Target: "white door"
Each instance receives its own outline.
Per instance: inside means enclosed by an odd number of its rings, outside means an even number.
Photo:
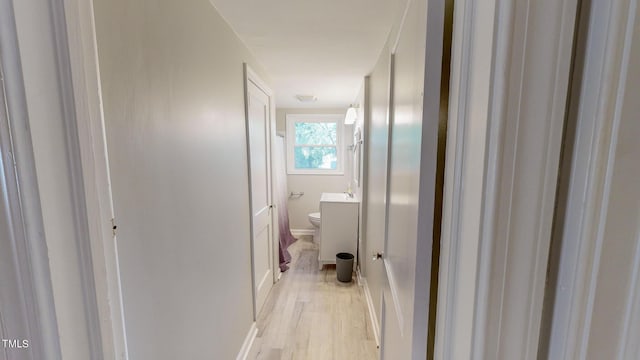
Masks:
[[[391,91],[390,112],[391,116],[387,193],[387,222],[384,249],[382,258],[386,274],[386,282],[383,287],[381,325],[381,357],[386,360],[426,358],[433,218],[437,153],[437,139],[439,115],[443,8],[434,5],[437,1],[429,1],[429,10],[425,0],[412,0],[391,61]],[[425,59],[425,43],[431,54]],[[427,16],[431,22],[427,28]],[[428,73],[425,82],[425,69]],[[432,41],[431,47],[427,41]]]
[[[269,90],[260,84],[253,73],[247,70],[247,127],[249,147],[251,208],[252,214],[252,246],[255,317],[259,313],[273,284],[273,243],[271,177],[271,115],[272,111]]]

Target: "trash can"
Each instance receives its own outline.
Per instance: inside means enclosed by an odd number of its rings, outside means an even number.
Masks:
[[[352,276],[354,259],[354,255],[349,253],[338,253],[336,256],[336,269],[337,277],[338,281],[343,282],[352,282]]]

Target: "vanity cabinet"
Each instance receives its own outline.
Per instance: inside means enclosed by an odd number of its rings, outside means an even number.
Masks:
[[[354,270],[356,265],[357,255],[359,223],[359,200],[355,197],[350,197],[344,193],[322,193],[320,204],[321,219],[320,230],[321,238],[319,246],[319,268],[321,269],[326,264],[336,264],[336,254],[342,252],[350,253],[354,255]]]

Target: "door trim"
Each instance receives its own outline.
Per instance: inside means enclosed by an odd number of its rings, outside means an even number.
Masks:
[[[36,358],[62,359],[48,253],[44,229],[44,225],[32,142],[30,130],[26,96],[21,66],[14,13],[11,1],[0,0],[0,179],[0,185],[7,194],[0,199],[9,209],[8,217],[12,256],[16,269],[16,275],[20,280],[17,285],[24,302],[13,306],[24,306],[28,332],[25,336],[30,343],[31,354]]]
[[[471,186],[482,189],[483,175],[477,173],[478,168],[470,168],[469,163],[483,161],[484,144],[487,130],[487,122],[476,124],[474,137],[481,137],[476,144],[468,144],[471,112],[467,108],[472,106],[477,94],[471,91],[471,79],[475,64],[472,60],[491,63],[490,53],[474,51],[474,46],[483,49],[491,49],[493,37],[480,38],[477,34],[478,28],[484,28],[487,34],[493,31],[494,16],[482,18],[477,14],[477,7],[474,1],[456,0],[454,4],[454,14],[451,62],[449,113],[446,147],[445,180],[443,198],[442,226],[436,334],[435,359],[470,358],[471,350],[474,298],[475,292],[480,290],[476,288],[477,266],[477,247],[480,234],[478,227],[465,230],[464,223],[472,221],[479,224],[481,208],[477,197],[470,197],[478,191],[465,191]],[[480,105],[476,104],[475,109],[482,105],[481,113],[487,113],[489,105],[487,100]],[[485,82],[483,91],[489,93],[489,84]],[[475,151],[468,150],[472,145],[476,147]],[[467,213],[462,212],[466,207]]]
[[[576,118],[575,142],[573,153],[565,155],[572,157],[567,199],[563,222],[557,230],[556,236],[562,237],[555,297],[552,306],[554,307],[549,340],[549,358],[585,358],[589,340],[589,333],[606,221],[611,183],[620,122],[620,108],[623,101],[626,75],[633,33],[634,20],[638,4],[638,0],[625,0],[608,2],[590,1],[590,7],[585,7],[581,15],[581,28],[578,52],[584,57],[584,74],[581,83],[577,80],[571,95],[577,100],[570,109]],[[628,294],[627,321],[634,316],[639,321],[640,312],[633,310],[632,299],[639,296],[640,288],[637,276]],[[620,351],[628,350],[629,322],[625,326],[624,337],[620,339]],[[640,255],[637,251],[634,266],[639,267]]]
[[[250,232],[251,266],[254,322],[256,321],[259,313],[257,305],[256,283],[258,279],[255,279],[254,258],[253,239],[254,235],[253,220],[253,202],[251,168],[251,158],[249,128],[249,82],[253,83],[269,97],[269,103],[270,107],[269,118],[270,154],[269,168],[270,186],[269,190],[271,202],[273,205],[274,188],[272,158],[276,133],[275,114],[275,97],[273,92],[270,88],[247,63],[243,63],[243,67],[245,94],[245,115],[247,163],[250,218]],[[271,281],[275,284],[280,277],[279,258],[278,254],[279,244],[279,233],[276,212],[271,209],[271,234],[272,268],[272,277]]]
[[[436,349],[436,358],[512,358],[516,350],[518,358],[536,359],[548,257],[564,116],[577,0],[530,2],[486,0],[482,5],[470,0],[460,0],[455,3],[451,86],[450,123],[447,145],[439,301]],[[492,70],[484,79],[487,67]],[[531,159],[524,167],[524,159]]]
[[[98,327],[102,349],[100,356],[105,358],[128,359],[128,353],[118,257],[117,241],[114,235],[114,215],[102,101],[101,83],[97,50],[97,43],[94,19],[93,2],[80,0],[60,0],[65,6],[56,5],[65,11],[58,14],[59,26],[63,27],[57,35],[59,44],[65,44],[68,55],[64,64],[70,77],[70,96],[73,100],[69,106],[74,115],[70,117],[77,142],[71,149],[75,158],[80,160],[80,168],[74,191],[81,191],[87,209],[81,216],[87,223],[86,236],[89,240],[89,252],[82,257],[89,260],[86,265],[92,268],[92,297],[97,303],[94,316],[98,316]]]

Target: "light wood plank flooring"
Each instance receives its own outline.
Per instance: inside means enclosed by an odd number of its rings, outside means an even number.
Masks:
[[[335,269],[327,266],[322,271],[318,271],[318,249],[309,236],[303,236],[289,248],[293,258],[289,270],[283,274],[281,279],[273,288],[257,321],[258,331],[249,359],[271,360],[284,359],[302,360],[307,359],[346,359],[365,360],[378,358],[378,352],[373,334],[363,289],[358,285],[354,275],[354,281],[346,285],[337,281]]]

